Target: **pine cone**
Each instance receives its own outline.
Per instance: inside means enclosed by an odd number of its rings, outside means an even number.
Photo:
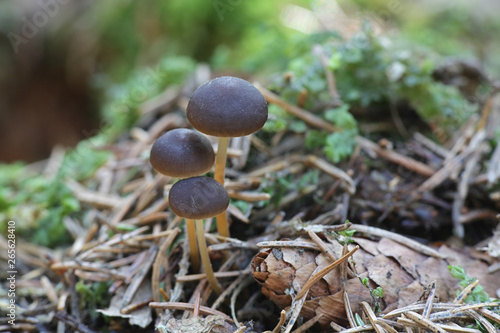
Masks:
[[[438,252],[448,259],[430,257],[419,253],[405,246],[385,238],[377,242],[355,237],[355,243],[350,248],[357,244],[361,247],[348,262],[351,274],[347,274],[346,285],[347,292],[353,312],[362,314],[360,303],[364,301],[373,304],[373,299],[368,288],[361,283],[359,278],[368,277],[371,289],[379,287],[383,288],[383,296],[380,300],[381,311],[386,312],[417,302],[433,280],[437,282],[436,294],[440,301],[452,301],[458,288],[457,280],[452,278],[448,270],[448,265],[460,265],[472,276],[478,277],[481,284],[490,295],[494,295],[495,289],[499,287],[500,272],[487,275],[487,264],[444,246]],[[283,247],[264,250],[255,256],[251,265],[254,277],[262,286],[262,292],[280,308],[289,307],[292,301],[292,294],[297,294],[310,277],[330,264],[332,260],[324,254],[317,251]],[[347,325],[347,320],[343,298],[343,285],[339,266],[323,278],[310,289],[301,313],[305,321],[323,313],[319,323],[323,326],[328,326],[331,321],[341,325]],[[330,246],[335,256],[340,259],[342,252],[342,246],[333,241]],[[351,272],[356,269],[358,276]]]

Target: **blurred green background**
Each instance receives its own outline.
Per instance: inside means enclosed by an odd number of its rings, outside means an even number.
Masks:
[[[309,94],[303,106],[313,111],[324,112],[321,116],[343,128],[343,132],[328,136],[318,131],[307,131],[306,136],[308,147],[323,146],[325,155],[335,163],[349,154],[353,146],[331,149],[359,132],[352,113],[365,114],[368,109],[377,120],[376,107],[405,99],[429,124],[453,130],[475,111],[487,94],[487,78],[498,79],[500,72],[500,22],[496,14],[500,11],[500,3],[492,0],[472,1],[336,0],[251,0],[197,0],[185,1],[163,0],[149,1],[3,0],[0,5],[0,162],[19,163],[0,166],[0,216],[26,222],[52,225],[34,239],[47,246],[59,242],[64,231],[59,222],[66,215],[79,210],[78,203],[64,183],[65,178],[83,179],[108,158],[105,152],[85,154],[85,158],[70,152],[65,157],[73,162],[65,165],[54,178],[34,177],[24,165],[48,158],[55,145],[87,149],[85,139],[93,138],[92,144],[110,142],[134,124],[139,105],[171,85],[180,85],[193,71],[198,63],[209,63],[215,75],[226,74],[255,78],[295,104],[303,90]],[[328,69],[335,72],[338,90],[344,104],[339,109],[327,109],[331,100],[322,65],[316,53],[318,44],[326,57]],[[273,105],[266,130],[277,131],[287,127],[296,132],[305,132],[305,124],[289,117]],[[461,61],[472,67],[471,83],[452,80],[466,77],[467,65],[455,76],[437,75],[436,69],[453,61]],[[294,74],[291,83],[284,79],[284,73]],[[445,83],[453,83],[453,87],[436,82],[436,76]]]
[[[217,71],[261,76],[284,71],[292,60],[305,52],[318,33],[331,32],[347,38],[359,30],[361,20],[369,20],[377,34],[383,34],[398,44],[418,44],[444,56],[477,60],[493,76],[500,71],[500,59],[496,56],[500,51],[500,22],[495,16],[499,8],[498,2],[492,1],[417,1],[318,0],[274,1],[215,0],[171,1],[75,1],[67,0],[17,1],[8,0],[0,2],[0,133],[3,144],[0,148],[0,160],[9,162],[19,160],[32,162],[47,157],[55,144],[74,145],[85,136],[81,131],[97,129],[105,111],[106,98],[113,98],[136,70],[161,65],[179,70],[169,79],[162,78],[161,86],[178,80],[198,62],[207,62]]]

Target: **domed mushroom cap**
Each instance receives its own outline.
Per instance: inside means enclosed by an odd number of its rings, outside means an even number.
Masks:
[[[204,219],[216,216],[224,212],[227,208],[229,204],[229,197],[225,188],[218,182],[212,178],[205,176],[200,176],[180,180],[173,185],[169,193],[169,204],[172,211],[178,216],[189,219]]]
[[[248,135],[262,128],[268,117],[268,110],[267,103],[265,99],[258,89],[245,80],[236,77],[224,76],[212,80],[197,88],[193,94],[187,106],[187,117],[192,126],[199,131],[206,134],[221,137],[236,137]]]
[[[150,163],[157,172],[172,177],[181,178],[185,178],[202,175],[210,170],[214,164],[215,158],[214,151],[210,142],[205,136],[200,133],[190,129],[179,128],[171,130],[162,135],[152,146],[150,157]]]

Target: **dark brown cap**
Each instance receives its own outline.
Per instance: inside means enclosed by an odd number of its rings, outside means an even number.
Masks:
[[[189,129],[180,128],[171,130],[162,135],[152,146],[150,157],[150,163],[157,172],[172,177],[181,178],[185,178],[202,175],[210,170],[214,164],[215,158],[214,151],[210,142],[204,135],[196,131]]]
[[[224,76],[212,80],[197,88],[193,94],[187,106],[187,117],[192,126],[199,131],[206,134],[221,137],[238,137],[248,135],[262,128],[268,117],[268,109],[266,100],[256,87],[244,80],[236,77]]]
[[[227,208],[229,204],[229,197],[225,188],[218,182],[212,178],[205,176],[199,176],[180,180],[173,185],[169,193],[169,204],[172,211],[178,216],[188,219],[204,219],[216,216],[224,212]]]

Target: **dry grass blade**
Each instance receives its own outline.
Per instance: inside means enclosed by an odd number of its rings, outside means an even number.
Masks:
[[[307,111],[289,103],[282,99],[282,98],[263,87],[259,84],[255,83],[255,87],[259,90],[266,99],[268,103],[275,104],[283,108],[284,110],[300,119],[313,126],[318,128],[323,129],[329,132],[333,132],[338,131],[336,127],[330,124],[321,118]]]
[[[238,278],[233,281],[219,296],[216,300],[211,307],[211,308],[216,309],[220,306],[229,295],[247,278],[247,274],[240,274]],[[219,272],[215,274],[220,274],[224,272]]]
[[[357,139],[358,143],[363,149],[375,152],[379,156],[388,160],[392,162],[400,165],[410,170],[427,177],[430,177],[435,174],[436,171],[428,166],[420,162],[400,154],[394,151],[382,148],[368,139],[358,136]]]
[[[453,301],[453,303],[457,303],[460,304],[464,302],[465,300],[479,283],[479,280],[475,280],[462,290]]]
[[[128,305],[139,288],[146,276],[154,262],[158,252],[158,246],[153,244],[147,252],[146,260],[138,273],[134,275],[134,277],[132,281],[129,285],[123,297],[123,301],[122,306]]]
[[[340,331],[342,333],[353,333],[362,332],[366,331],[373,330],[373,326],[370,324],[366,324],[366,325],[355,327],[348,329]]]
[[[489,333],[498,333],[498,329],[497,329],[487,320],[482,316],[475,311],[470,309],[465,311],[468,314],[473,318],[479,322]]]
[[[248,285],[254,281],[251,277],[246,277],[241,284],[237,286],[232,295],[230,300],[231,314],[235,324],[238,327],[242,326],[238,321],[236,317],[236,310],[235,308],[236,300],[240,292]]]
[[[484,308],[478,309],[479,310],[477,311],[485,317],[493,321],[497,324],[500,325],[500,315],[489,310]],[[500,303],[496,303],[496,306],[500,306]]]
[[[153,266],[151,281],[152,281],[153,298],[155,302],[160,302],[160,294],[155,291],[159,291],[159,283],[161,272],[161,268],[164,263],[165,259],[165,254],[167,250],[171,245],[174,240],[180,232],[180,229],[176,228],[172,232],[164,241],[160,247]]]
[[[283,331],[283,333],[290,333],[297,320],[299,316],[303,306],[306,300],[309,290],[306,290],[301,297],[296,297],[291,306],[291,310],[292,310],[290,317],[290,319],[287,325]]]
[[[315,244],[311,242],[307,241],[293,240],[295,241],[268,241],[260,242],[256,244],[258,247],[265,248],[285,247],[296,248],[310,249],[312,250],[321,251],[321,248]]]
[[[334,262],[338,259],[333,255],[331,250],[329,250],[328,245],[323,242],[316,233],[310,230],[308,230],[308,234],[311,239],[315,242],[324,254],[325,254]]]
[[[452,313],[463,312],[466,310],[473,309],[477,309],[485,307],[492,307],[499,306],[499,303],[495,302],[484,302],[486,303],[482,303],[468,304],[464,306],[458,307],[452,310]]]
[[[271,333],[280,333],[281,331],[281,329],[285,322],[286,318],[286,311],[284,310],[283,309],[280,313],[280,319],[278,323]]]
[[[324,315],[325,314],[319,314],[309,320],[291,333],[301,333],[305,332],[319,321]]]
[[[442,254],[431,248],[399,234],[384,230],[379,228],[363,225],[357,224],[353,224],[351,228],[359,232],[379,237],[384,237],[392,240],[406,246],[419,252],[426,255],[441,259],[446,258]]]
[[[320,170],[333,177],[333,178],[341,180],[341,185],[351,196],[356,192],[356,188],[355,184],[353,180],[347,173],[331,164],[320,158],[314,155],[308,155],[305,160],[306,164],[310,164]]]
[[[364,302],[361,302],[361,305],[366,314],[369,321],[376,332],[377,333],[384,333],[384,330],[378,325],[376,316],[372,309],[371,308],[368,303]]]
[[[180,302],[152,302],[148,305],[153,308],[160,309],[182,310],[183,311],[194,311],[195,307],[195,304],[186,303]],[[213,315],[222,317],[225,320],[232,323],[234,321],[224,313],[210,308],[205,306],[199,305],[199,313],[205,315]]]
[[[408,311],[406,314],[409,318],[417,323],[430,330],[436,333],[447,333],[447,331],[443,329],[439,326],[430,320],[412,311]]]
[[[245,270],[236,271],[220,272],[214,272],[214,276],[217,278],[227,278],[232,277],[245,276],[251,273],[251,271],[247,269]],[[199,274],[186,275],[181,277],[177,277],[177,281],[184,282],[201,280],[208,277],[207,276],[207,275],[203,273]]]
[[[399,308],[388,313],[384,315],[383,316],[384,319],[387,319],[396,317],[409,311],[417,311],[422,310],[426,307],[424,303],[419,303],[421,304],[412,304],[408,306]],[[436,310],[451,310],[457,307],[457,305],[456,304],[448,303],[436,303],[434,304],[433,305],[433,309]]]
[[[431,313],[434,300],[434,298],[436,290],[436,281],[432,281],[431,283],[429,295],[426,302],[422,315],[425,318],[429,318],[430,313]]]

